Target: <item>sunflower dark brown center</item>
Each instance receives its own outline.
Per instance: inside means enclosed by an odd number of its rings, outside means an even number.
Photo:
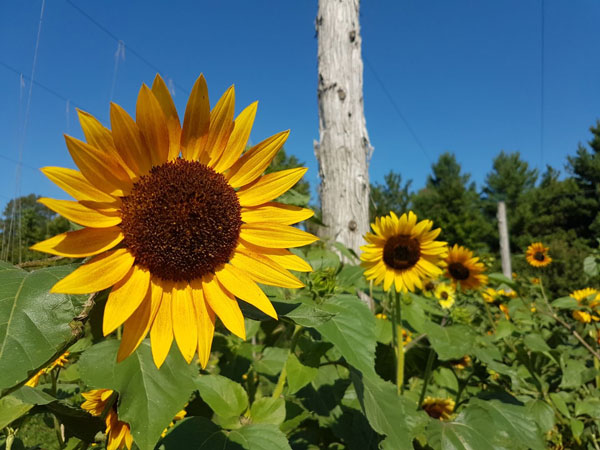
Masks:
[[[469,269],[459,262],[454,262],[448,265],[448,270],[451,276],[455,279],[461,281],[465,280],[469,278],[470,273]]]
[[[449,297],[448,293],[446,291],[442,291],[444,292],[441,292],[441,297],[443,300],[447,300]]]
[[[435,284],[432,282],[430,281],[425,284],[424,289],[427,291],[431,291],[435,289]]]
[[[164,280],[189,281],[215,271],[218,266],[229,261],[237,244],[241,226],[241,208],[235,191],[227,182],[223,175],[198,162],[179,159],[152,168],[149,174],[141,177],[135,184],[130,195],[123,198],[121,227],[124,234],[124,244],[135,257],[136,263],[148,269],[154,275]]]
[[[407,235],[397,235],[388,239],[384,247],[383,255],[383,259],[386,265],[395,269],[403,270],[412,267],[419,261],[420,255],[420,245],[418,240]]]
[[[542,261],[544,261],[545,257],[544,253],[537,251],[534,255],[534,259],[541,262]]]

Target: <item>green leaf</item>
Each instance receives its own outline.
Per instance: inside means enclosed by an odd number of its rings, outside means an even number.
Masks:
[[[471,353],[475,337],[473,331],[468,327],[464,325],[454,325],[446,327],[442,327],[432,322],[428,322],[424,328],[426,333],[432,346],[437,353],[440,360],[446,360],[459,359],[466,355]]]
[[[162,441],[160,446],[167,450],[178,450],[182,449],[197,450],[211,450],[215,449],[226,450],[292,450],[285,436],[275,425],[265,424],[251,424],[232,431],[227,432],[205,418],[201,417],[193,417],[182,420]]]
[[[137,445],[143,450],[152,450],[160,437],[161,433],[168,425],[177,412],[182,409],[195,389],[196,366],[187,364],[177,348],[173,347],[161,369],[157,369],[153,361],[149,340],[144,340],[132,355],[120,363],[115,362],[119,341],[111,339],[92,346],[82,354],[79,363],[82,380],[90,387],[113,389],[119,393],[118,414],[120,419],[130,424],[133,437]]]
[[[294,394],[313,380],[318,375],[318,368],[307,366],[301,363],[294,353],[290,353],[286,362],[286,371],[288,390],[288,395],[292,395]]]
[[[577,400],[575,407],[575,416],[583,415],[587,415],[597,420],[600,419],[600,399],[593,397],[589,397],[582,400]]]
[[[489,279],[499,284],[505,284],[514,289],[516,289],[517,285],[516,285],[515,281],[507,277],[501,273],[489,273],[488,276]]]
[[[255,401],[252,405],[250,411],[250,417],[253,424],[267,424],[280,425],[285,421],[286,413],[285,402],[283,398],[278,398],[264,397]]]
[[[557,299],[552,302],[552,306],[555,308],[562,309],[568,309],[570,310],[578,308],[579,304],[575,299],[569,296],[565,297],[562,297]]]
[[[444,422],[437,420],[432,420],[427,426],[426,433],[428,445],[432,448],[446,450],[493,450],[498,449],[488,439],[487,430],[481,430],[467,424],[458,422]]]
[[[335,315],[327,322],[314,327],[322,336],[324,340],[333,343],[348,363],[365,373],[374,373],[374,365],[376,340],[375,329],[375,319],[369,308],[354,295],[338,295],[327,300],[327,303],[320,305],[322,309]]]
[[[538,352],[542,352],[542,353],[550,351],[551,349],[540,334],[531,332],[525,336],[524,341],[525,346],[527,346],[530,350]]]
[[[92,416],[87,412],[79,408],[75,408],[66,404],[59,402],[54,402],[44,406],[45,409],[57,417],[60,423],[65,426],[65,437],[68,439],[71,435],[87,442],[93,442],[97,433],[105,430],[105,422],[98,417]]]
[[[579,440],[584,429],[584,424],[582,421],[575,419],[571,419],[570,422],[570,427],[574,437]]]
[[[356,372],[352,372],[352,378],[361,407],[371,426],[377,432],[387,436],[385,448],[397,450],[405,449],[409,450],[413,449],[412,440],[422,430],[429,419],[424,411],[417,411],[415,404],[404,396],[399,396],[394,385],[381,379],[376,375],[364,376]]]
[[[599,274],[598,267],[598,263],[596,258],[594,255],[590,255],[586,257],[585,256],[583,264],[584,268],[584,272],[590,277],[595,277]]]
[[[597,372],[592,368],[588,368],[584,362],[580,360],[570,359],[565,359],[564,354],[561,357],[561,366],[563,374],[560,387],[568,389],[571,388],[578,388],[594,378]]]
[[[526,408],[529,413],[539,426],[541,431],[545,433],[549,431],[554,427],[555,423],[555,415],[554,411],[550,405],[544,401],[539,399],[535,399],[526,403]]]
[[[212,374],[210,375],[203,375],[196,379],[196,385],[201,397],[211,408],[215,413],[224,418],[239,417],[248,407],[248,398],[246,393],[241,385],[223,376]]]
[[[566,417],[570,418],[571,416],[566,402],[564,396],[568,395],[563,392],[557,392],[555,393],[550,393],[549,396],[559,412]]]
[[[71,272],[77,266],[71,265],[51,267],[28,272],[0,261],[0,317],[3,318],[0,325],[0,390],[12,387],[26,380],[55,359],[55,356],[73,336],[73,331],[69,324],[80,312],[87,296],[77,296],[62,294],[50,294],[49,290],[56,282]]]
[[[305,259],[312,267],[314,272],[328,267],[338,267],[340,264],[340,260],[338,255],[334,252],[330,250],[314,246],[310,247]]]
[[[513,333],[514,329],[514,326],[510,321],[506,320],[500,320],[496,328],[495,336],[496,340],[499,340],[509,336]]]
[[[355,252],[347,247],[343,244],[343,243],[335,241],[337,242],[333,242],[332,246],[337,249],[340,253],[350,261],[358,261],[358,257]],[[354,267],[359,267],[360,269],[360,266],[356,266]]]
[[[287,303],[277,302],[273,302],[275,308],[279,316],[284,316],[292,320],[299,325],[312,328],[327,322],[336,314],[331,313],[312,305],[301,303],[291,305]]]
[[[26,414],[35,405],[24,402],[11,394],[0,399],[0,429],[3,429],[15,420]]]
[[[476,398],[472,398],[467,406],[458,417],[457,421],[465,423],[482,431],[497,444],[507,448],[538,449],[543,450],[545,446],[536,423],[529,414],[528,410],[524,406],[506,403],[494,399],[490,400],[483,400]],[[520,438],[515,442],[516,436]]]
[[[277,347],[266,347],[260,355],[260,358],[256,360],[253,364],[258,373],[274,376],[279,375],[288,357],[289,351],[290,350]]]

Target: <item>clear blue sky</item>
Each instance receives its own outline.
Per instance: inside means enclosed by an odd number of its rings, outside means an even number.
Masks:
[[[285,148],[309,166],[308,179],[314,187],[318,182],[318,170],[312,144],[318,137],[316,38],[314,24],[318,0],[276,1],[223,1],[71,0],[90,17],[85,16],[66,0],[46,0],[34,79],[56,94],[33,85],[25,139],[20,134],[24,123],[42,0],[2,0],[0,8],[0,205],[15,195],[15,170],[21,144],[23,165],[19,192],[64,198],[64,194],[35,169],[47,165],[73,167],[62,137],[63,133],[82,137],[75,113],[75,105],[92,113],[107,125],[118,43],[89,19],[95,21],[125,43],[125,59],[119,61],[112,99],[134,114],[136,94],[142,82],[151,83],[156,71],[134,53],[141,55],[175,84],[175,100],[181,115],[192,83],[201,71],[206,75],[213,104],[230,84],[235,84],[238,110],[256,99],[260,103],[251,141],[259,141],[285,128],[293,130]],[[413,179],[413,189],[422,187],[433,163],[441,152],[452,150],[463,167],[480,186],[500,150],[517,151],[534,167],[553,166],[562,170],[567,156],[574,153],[578,143],[589,140],[588,128],[600,117],[600,3],[596,0],[544,0],[544,107],[543,150],[541,146],[542,71],[541,0],[468,1],[464,0],[365,0],[361,7],[367,128],[375,150],[371,163],[371,181],[380,181],[390,168],[401,173],[404,179]],[[21,89],[19,71],[27,78]],[[398,110],[410,125],[408,129]]]

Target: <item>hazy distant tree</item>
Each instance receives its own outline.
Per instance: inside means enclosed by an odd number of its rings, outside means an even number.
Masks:
[[[384,178],[384,184],[377,183],[371,184],[370,193],[370,221],[373,222],[375,217],[389,214],[390,211],[394,211],[398,215],[408,211],[410,200],[410,195],[409,190],[412,180],[409,180],[402,185],[402,175],[391,170]]]
[[[493,225],[484,216],[482,210],[482,204],[474,183],[469,181],[471,175],[461,173],[461,168],[453,154],[446,152],[440,156],[437,162],[432,165],[432,175],[428,176],[425,187],[412,196],[413,208],[419,217],[433,220],[435,227],[442,227],[442,239],[447,241],[451,244],[457,243],[473,249],[486,249],[487,238],[493,233]]]

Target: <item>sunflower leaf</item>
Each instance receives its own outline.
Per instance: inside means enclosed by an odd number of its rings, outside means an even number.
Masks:
[[[0,327],[0,390],[10,388],[21,383],[51,362],[73,337],[73,330],[69,323],[81,312],[86,296],[49,293],[50,288],[59,280],[75,269],[75,265],[56,266],[29,272],[0,261],[0,317],[4,318]]]
[[[246,393],[241,385],[226,377],[214,374],[204,375],[196,379],[196,385],[201,397],[211,408],[215,413],[223,418],[239,417],[248,407],[248,398]]]
[[[190,395],[196,388],[194,381],[196,374],[196,366],[187,364],[175,345],[159,371],[153,361],[149,340],[144,340],[132,355],[120,363],[115,362],[120,341],[114,340],[107,340],[91,347],[83,353],[79,361],[81,378],[89,387],[113,389],[118,392],[118,418],[130,424],[133,437],[139,448],[143,450],[152,450],[159,439],[162,431],[167,427],[177,412],[181,410],[189,399]]]

